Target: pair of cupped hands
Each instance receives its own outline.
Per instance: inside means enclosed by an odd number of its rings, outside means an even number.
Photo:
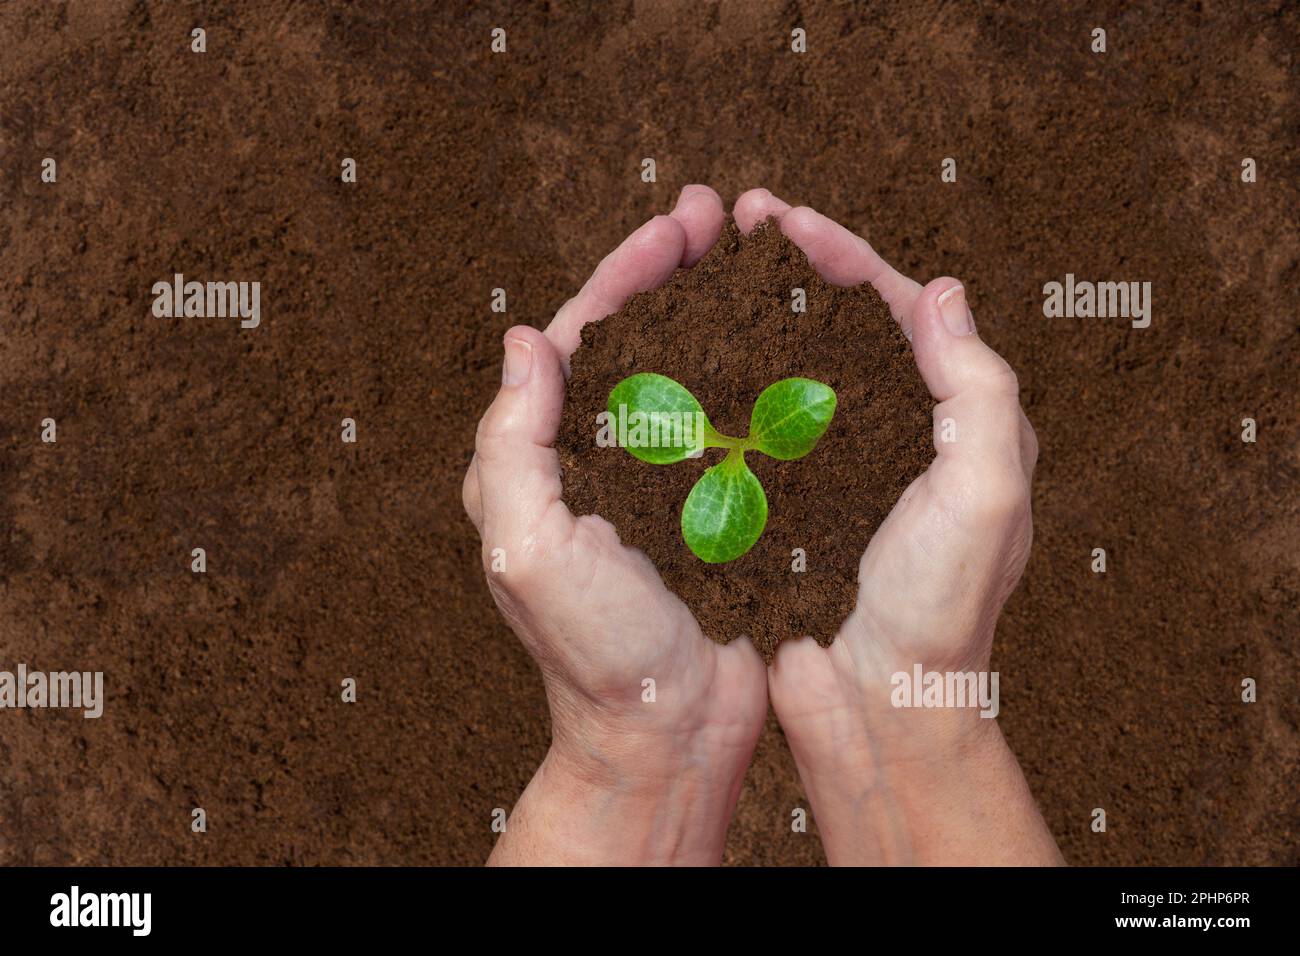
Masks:
[[[865,240],[807,206],[795,208],[761,188],[739,197],[732,213],[742,233],[772,217],[827,282],[842,286],[872,283],[909,339],[921,375],[935,400],[936,459],[906,490],[861,557],[856,608],[826,649],[807,638],[783,641],[769,669],[748,640],[712,643],[643,552],[621,544],[617,529],[598,515],[574,516],[564,504],[554,441],[560,424],[568,369],[583,326],[616,312],[635,293],[655,288],[713,248],[725,221],[724,205],[712,188],[691,184],[670,213],[647,221],[601,262],[580,292],[561,307],[545,331],[517,325],[505,335],[502,387],[478,426],[475,453],[463,485],[464,506],[480,535],[489,588],[501,612],[541,669],[552,716],[552,747],[511,815],[492,862],[715,864],[770,702],[791,748],[830,862],[1056,862],[1059,857],[995,722],[970,709],[902,709],[892,706],[890,676],[900,671],[987,671],[995,620],[1025,567],[1031,543],[1030,483],[1037,454],[1036,438],[1019,404],[1016,374],[979,336],[960,281],[941,277],[924,286],[891,268]],[[771,808],[775,826],[788,829],[794,808]],[[955,426],[956,441],[938,440],[945,419]],[[655,680],[654,701],[642,697],[645,678]]]

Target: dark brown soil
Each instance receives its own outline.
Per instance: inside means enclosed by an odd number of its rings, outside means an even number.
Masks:
[[[582,346],[573,357],[564,422],[557,445],[564,471],[565,499],[575,514],[598,513],[614,524],[624,542],[647,552],[671,590],[689,605],[707,636],[722,643],[747,636],[769,663],[780,640],[806,635],[827,646],[855,603],[859,559],[873,534],[903,492],[934,458],[929,396],[904,337],[886,305],[868,284],[847,290],[822,281],[800,250],[769,223],[745,238],[729,221],[716,247],[692,269],[680,270],[665,287],[635,296],[621,312],[583,328]],[[748,553],[727,564],[708,564],[695,557],[683,542],[679,523],[682,503],[706,467],[721,461],[722,449],[711,449],[700,459],[662,467],[639,461],[622,449],[597,447],[595,422],[616,383],[636,372],[657,372],[679,381],[702,403],[712,425],[726,435],[745,436],[753,404],[764,387],[793,375],[826,383],[837,393],[836,415],[811,454],[786,463],[752,452],[745,457],[768,497],[769,519],[763,535]],[[806,293],[806,314],[792,310],[792,289]],[[807,569],[795,572],[794,549],[802,549]]]
[[[0,667],[104,669],[108,699],[98,722],[61,712],[0,711],[0,863],[481,863],[492,847],[492,809],[511,807],[548,747],[548,718],[539,675],[493,608],[459,491],[477,420],[500,383],[501,334],[518,321],[543,327],[607,252],[691,182],[708,182],[728,201],[758,185],[845,223],[918,281],[950,273],[966,283],[981,334],[1015,366],[1040,443],[1033,556],[999,626],[992,663],[1001,672],[1002,724],[1068,860],[1084,864],[1300,863],[1300,429],[1297,424],[1300,161],[1300,10],[1293,2],[973,4],[893,0],[871,5],[675,0],[581,4],[446,1],[180,3],[0,3]],[[823,859],[814,833],[792,833],[790,809],[805,803],[780,732],[768,724],[742,795],[726,853],[729,863],[813,863]],[[172,274],[263,281],[263,325],[152,318],[150,285]],[[1152,281],[1156,315],[1146,331],[1121,321],[1044,319],[1041,287],[1070,271],[1081,278]],[[190,574],[188,551],[206,544],[209,573]],[[338,442],[342,417],[358,419],[359,444]],[[188,52],[196,21],[208,28],[208,53]],[[44,416],[59,420],[58,445],[39,442]],[[489,52],[492,27],[508,29],[509,53]],[[340,159],[358,159],[358,183],[339,182]],[[358,703],[340,703],[339,680],[357,678]],[[192,807],[208,809],[209,833],[190,832]],[[788,51],[794,25],[808,30],[808,53]],[[1088,570],[1093,547],[1110,553],[1105,576]],[[58,158],[58,183],[39,181],[43,157]],[[1088,50],[1096,25],[1108,28],[1108,53]],[[1245,416],[1259,421],[1258,443],[1238,440]],[[1258,680],[1259,703],[1239,701],[1244,677]],[[1090,832],[1092,808],[1108,810],[1108,833]],[[496,287],[509,290],[509,313],[489,311]],[[640,181],[644,156],[658,160],[658,182]],[[1258,183],[1240,181],[1242,158],[1257,160]],[[957,160],[957,183],[939,181],[944,157]]]

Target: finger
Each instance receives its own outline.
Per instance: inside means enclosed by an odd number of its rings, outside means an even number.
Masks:
[[[476,478],[485,551],[494,548],[539,548],[543,522],[554,521],[571,524],[573,519],[562,504],[558,457],[553,446],[561,418],[565,384],[558,356],[550,342],[540,331],[523,325],[510,328],[504,339],[503,386],[480,422],[476,436]]]
[[[941,459],[959,460],[997,471],[1013,465],[1017,474],[1024,474],[1024,417],[1019,403],[1017,378],[1011,366],[978,337],[962,284],[951,278],[940,278],[928,284],[918,297],[912,312],[913,349],[921,374],[937,404],[934,410],[936,451]]]
[[[781,218],[782,232],[802,249],[812,265],[825,280],[838,286],[852,286],[868,281],[886,302],[905,333],[911,335],[909,318],[921,289],[919,284],[894,270],[866,241],[839,224],[808,207],[800,207],[787,211]]]
[[[742,234],[748,234],[758,224],[773,216],[779,218],[791,209],[790,205],[776,197],[764,187],[747,191],[738,198],[733,208],[733,218]]]
[[[681,224],[685,235],[685,243],[680,265],[684,267],[694,266],[718,241],[725,218],[724,207],[718,194],[708,186],[692,184],[683,188],[676,206],[670,216]]]
[[[620,246],[603,259],[580,292],[561,307],[544,333],[557,350],[566,372],[569,358],[580,343],[580,329],[588,323],[600,320],[618,310],[636,293],[654,288],[666,281],[681,264],[686,247],[686,232],[681,222],[671,216],[661,215],[650,220],[628,236]]]
[[[837,285],[850,286],[869,281],[886,302],[905,333],[910,336],[910,313],[921,286],[890,267],[866,241],[832,220],[807,207],[794,208],[762,188],[745,192],[736,202],[732,216],[742,232],[747,234],[759,223],[774,215],[780,222],[783,233],[800,247],[816,270],[825,280]]]

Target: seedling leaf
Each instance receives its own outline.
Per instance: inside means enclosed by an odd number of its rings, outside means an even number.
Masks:
[[[721,463],[708,469],[691,490],[683,507],[681,522],[683,538],[692,552],[706,563],[725,563],[741,557],[756,543],[766,524],[768,507],[765,494],[758,480],[745,464],[742,450],[733,449]]]
[[[804,378],[788,378],[770,385],[759,395],[752,412],[748,443],[769,456],[781,460],[799,459],[811,451],[830,423],[836,408],[836,396],[831,388],[819,382]]]
[[[771,385],[760,394],[751,415],[750,434],[742,439],[720,434],[709,423],[698,400],[680,383],[655,373],[638,373],[623,380],[609,393],[608,408],[616,442],[637,458],[653,464],[670,464],[702,453],[705,448],[722,447],[729,451],[722,462],[706,470],[687,496],[681,515],[681,529],[686,544],[696,556],[708,563],[726,563],[749,552],[765,528],[768,506],[761,484],[744,462],[745,451],[758,451],[783,461],[808,455],[828,426],[836,409],[836,395],[830,387],[810,379],[790,378]]]
[[[668,464],[684,460],[704,448],[704,432],[709,426],[701,405],[685,387],[667,376],[651,373],[637,373],[623,380],[611,391],[607,407],[620,444],[636,458],[654,464]]]

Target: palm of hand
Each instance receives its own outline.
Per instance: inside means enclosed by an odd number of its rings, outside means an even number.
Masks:
[[[556,538],[558,559],[551,563],[556,581],[565,582],[544,601],[522,601],[504,576],[490,582],[495,600],[542,668],[554,707],[570,708],[585,719],[603,721],[608,729],[647,735],[663,735],[701,746],[737,751],[750,747],[766,712],[766,668],[746,641],[723,647],[705,638],[689,608],[664,586],[659,573],[643,552],[623,545],[612,525],[598,516],[584,516],[570,523],[568,536]]]

